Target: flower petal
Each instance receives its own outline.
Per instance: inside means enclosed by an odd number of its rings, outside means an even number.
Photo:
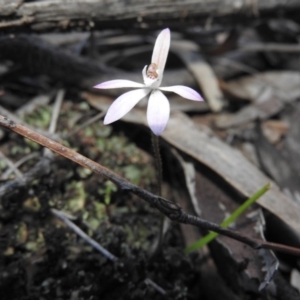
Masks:
[[[156,64],[159,71],[159,77],[161,77],[162,78],[166,62],[167,59],[170,46],[170,42],[171,36],[169,28],[166,28],[159,34],[156,40],[153,51],[151,63],[155,63]]]
[[[94,86],[94,88],[103,89],[122,88],[140,88],[144,87],[144,85],[133,81],[120,79],[121,80],[113,80],[104,82]]]
[[[169,118],[170,112],[170,107],[169,102],[165,95],[161,92],[158,90],[153,90],[149,98],[148,106],[147,111],[147,118],[149,126],[155,135],[160,135],[165,128]]]
[[[158,89],[165,91],[173,92],[187,99],[197,101],[202,101],[204,100],[199,93],[192,89],[188,87],[180,85],[176,85],[176,86],[165,87],[161,87]]]
[[[123,94],[115,100],[109,108],[106,115],[104,121],[104,125],[109,124],[121,118],[127,113],[143,98],[150,92],[150,89],[137,89],[139,90],[134,90]]]

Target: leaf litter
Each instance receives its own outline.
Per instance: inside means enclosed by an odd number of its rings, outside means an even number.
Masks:
[[[183,255],[184,238],[175,224],[168,230],[163,250],[157,261],[148,261],[147,250],[158,231],[159,215],[154,209],[139,201],[136,197],[111,188],[107,181],[70,162],[57,158],[51,165],[50,174],[32,180],[31,184],[1,198],[1,265],[5,266],[1,274],[1,289],[13,299],[40,298],[86,298],[90,297],[128,299],[163,297],[149,282],[153,281],[165,290],[175,299],[196,299],[198,295],[208,294],[208,287],[200,277],[206,273],[199,267],[208,266],[215,276],[222,275],[224,279],[219,278],[220,285],[230,294],[249,299],[291,299],[285,293],[286,298],[280,298],[283,289],[291,290],[289,283],[281,280],[281,273],[274,274],[277,269],[277,258],[269,251],[255,251],[237,242],[220,236],[210,247],[210,251],[188,256]],[[168,156],[172,148],[177,149],[194,168],[194,189],[191,206],[206,219],[220,223],[228,213],[242,201],[268,182],[272,182],[272,189],[247,214],[236,222],[235,228],[253,236],[263,236],[265,215],[267,228],[274,226],[285,227],[294,237],[291,241],[298,247],[300,210],[293,196],[297,193],[297,184],[291,184],[299,177],[291,169],[297,169],[297,115],[291,106],[299,100],[297,71],[260,72],[242,79],[237,76],[256,66],[251,63],[262,59],[259,53],[251,53],[251,60],[244,59],[242,63],[250,68],[234,69],[236,78],[226,79],[233,75],[231,67],[219,72],[215,62],[211,63],[209,51],[204,60],[202,51],[193,44],[192,49],[181,58],[174,48],[168,63],[173,68],[164,74],[170,86],[181,78],[186,81],[181,83],[197,88],[197,82],[210,100],[207,106],[198,107],[193,103],[180,103],[170,97],[172,113],[169,124],[162,136],[165,142],[163,155]],[[145,151],[149,145],[145,136],[146,121],[144,108],[143,105],[135,108],[113,127],[104,127],[99,121],[79,131],[65,141],[71,147],[122,175],[136,184],[151,190],[155,189],[155,177],[151,159]],[[104,71],[101,79],[95,78],[96,68],[87,63],[87,68],[82,74],[79,68],[75,79],[52,70],[44,79],[45,71],[37,64],[33,64],[34,71],[41,79],[37,83],[43,92],[54,92],[47,86],[49,79],[53,82],[62,81],[68,88],[67,98],[60,113],[57,134],[64,138],[77,125],[89,119],[92,107],[105,112],[112,102],[114,94],[96,95],[81,89],[110,78]],[[107,249],[123,260],[125,268],[120,268],[108,262],[49,213],[53,207],[69,213],[74,218],[74,222]],[[31,143],[25,142],[19,137],[4,134],[1,141],[1,151],[15,163],[26,154],[39,150]],[[280,131],[279,137],[270,141],[267,149],[262,142],[252,142],[256,119],[260,119],[263,127],[269,122],[287,122],[289,126]],[[238,149],[245,143],[255,144],[258,154],[265,150],[265,156],[259,163],[262,168],[270,160],[270,165],[281,177],[271,176],[275,183],[270,180],[270,170],[265,173],[247,160]],[[137,48],[145,42],[139,34],[125,38],[120,34],[119,38],[103,39],[98,47],[107,54],[122,47],[132,47],[132,37]],[[52,108],[45,104],[31,111],[23,118],[34,128],[46,130]],[[129,79],[138,78],[134,66],[148,48],[142,49],[137,54],[137,61],[130,62],[122,60],[107,68],[108,73],[129,74]],[[23,97],[18,91],[23,84],[31,86],[27,81],[7,79],[3,83],[4,90],[13,94],[16,100]],[[270,64],[282,60],[285,54],[264,53],[264,58]],[[233,66],[235,57],[247,58],[247,54],[232,49],[231,53],[224,51],[224,58],[234,52],[229,61]],[[210,124],[202,125],[209,106],[220,113],[212,115]],[[57,42],[46,50],[49,55],[59,47],[58,62],[64,45]],[[24,175],[33,165],[36,159],[20,167]],[[90,62],[87,52],[90,46],[85,42],[81,55]],[[19,62],[11,53],[8,58],[18,65],[26,66],[27,62]],[[17,107],[4,100],[4,108],[12,110]],[[77,53],[68,59],[69,65],[76,64]],[[281,180],[283,168],[287,169],[287,181]],[[24,91],[24,97],[33,99],[31,90]],[[76,37],[76,42],[87,41],[86,37]],[[206,80],[210,80],[213,90],[208,90]],[[222,80],[226,85],[226,93],[222,94]],[[274,38],[278,34],[275,28],[270,27]],[[134,127],[121,121],[143,125]],[[165,185],[170,185],[170,181],[165,174]],[[6,170],[7,166],[1,162],[1,170]],[[75,82],[81,81],[80,87],[74,87]],[[205,68],[195,68],[199,64],[205,64]],[[198,283],[207,291],[199,291]],[[189,118],[183,111],[198,118]],[[293,195],[284,192],[287,186]],[[217,269],[211,268],[212,258]],[[183,66],[184,61],[193,76]],[[277,152],[284,158],[279,162]],[[205,253],[212,257],[205,261]],[[297,269],[295,262],[289,269]],[[213,46],[221,49],[222,43]],[[203,38],[200,33],[195,39]],[[286,261],[287,256],[278,259]],[[276,221],[268,216],[276,216]],[[187,178],[190,185],[193,179]],[[14,290],[8,289],[13,284]]]

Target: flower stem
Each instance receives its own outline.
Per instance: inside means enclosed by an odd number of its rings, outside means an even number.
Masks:
[[[162,190],[162,163],[160,154],[159,143],[159,137],[152,132],[151,132],[153,152],[154,152],[155,163],[157,176],[157,195],[161,196]]]
[[[159,137],[156,135],[151,131],[152,144],[154,155],[156,169],[157,177],[157,195],[160,196],[162,195],[162,164],[160,152],[159,143]],[[151,256],[153,257],[160,249],[162,244],[163,238],[164,217],[163,213],[162,215],[161,213],[158,241],[155,247],[154,251]]]

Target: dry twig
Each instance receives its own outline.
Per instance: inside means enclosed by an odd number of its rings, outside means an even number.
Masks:
[[[300,249],[280,244],[269,242],[259,239],[252,238],[241,234],[235,231],[222,228],[218,225],[202,219],[196,216],[190,215],[182,211],[180,206],[170,201],[149,192],[131,183],[122,177],[99,164],[76,152],[24,126],[17,124],[5,117],[0,115],[0,126],[1,126],[19,134],[71,160],[82,166],[90,169],[97,174],[101,175],[108,179],[117,185],[121,190],[128,191],[138,196],[160,211],[171,220],[196,226],[209,231],[213,231],[241,242],[255,249],[270,249],[276,251],[284,252],[300,256]]]

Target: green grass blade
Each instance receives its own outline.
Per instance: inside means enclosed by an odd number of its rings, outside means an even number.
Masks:
[[[228,227],[231,223],[235,221],[244,211],[256,201],[270,189],[270,183],[268,183],[258,191],[255,193],[240,206],[226,219],[219,225],[223,228],[224,228]],[[218,233],[212,232],[211,232],[205,236],[201,239],[189,246],[185,249],[185,253],[188,253],[194,250],[196,250],[207,244],[218,236]]]

